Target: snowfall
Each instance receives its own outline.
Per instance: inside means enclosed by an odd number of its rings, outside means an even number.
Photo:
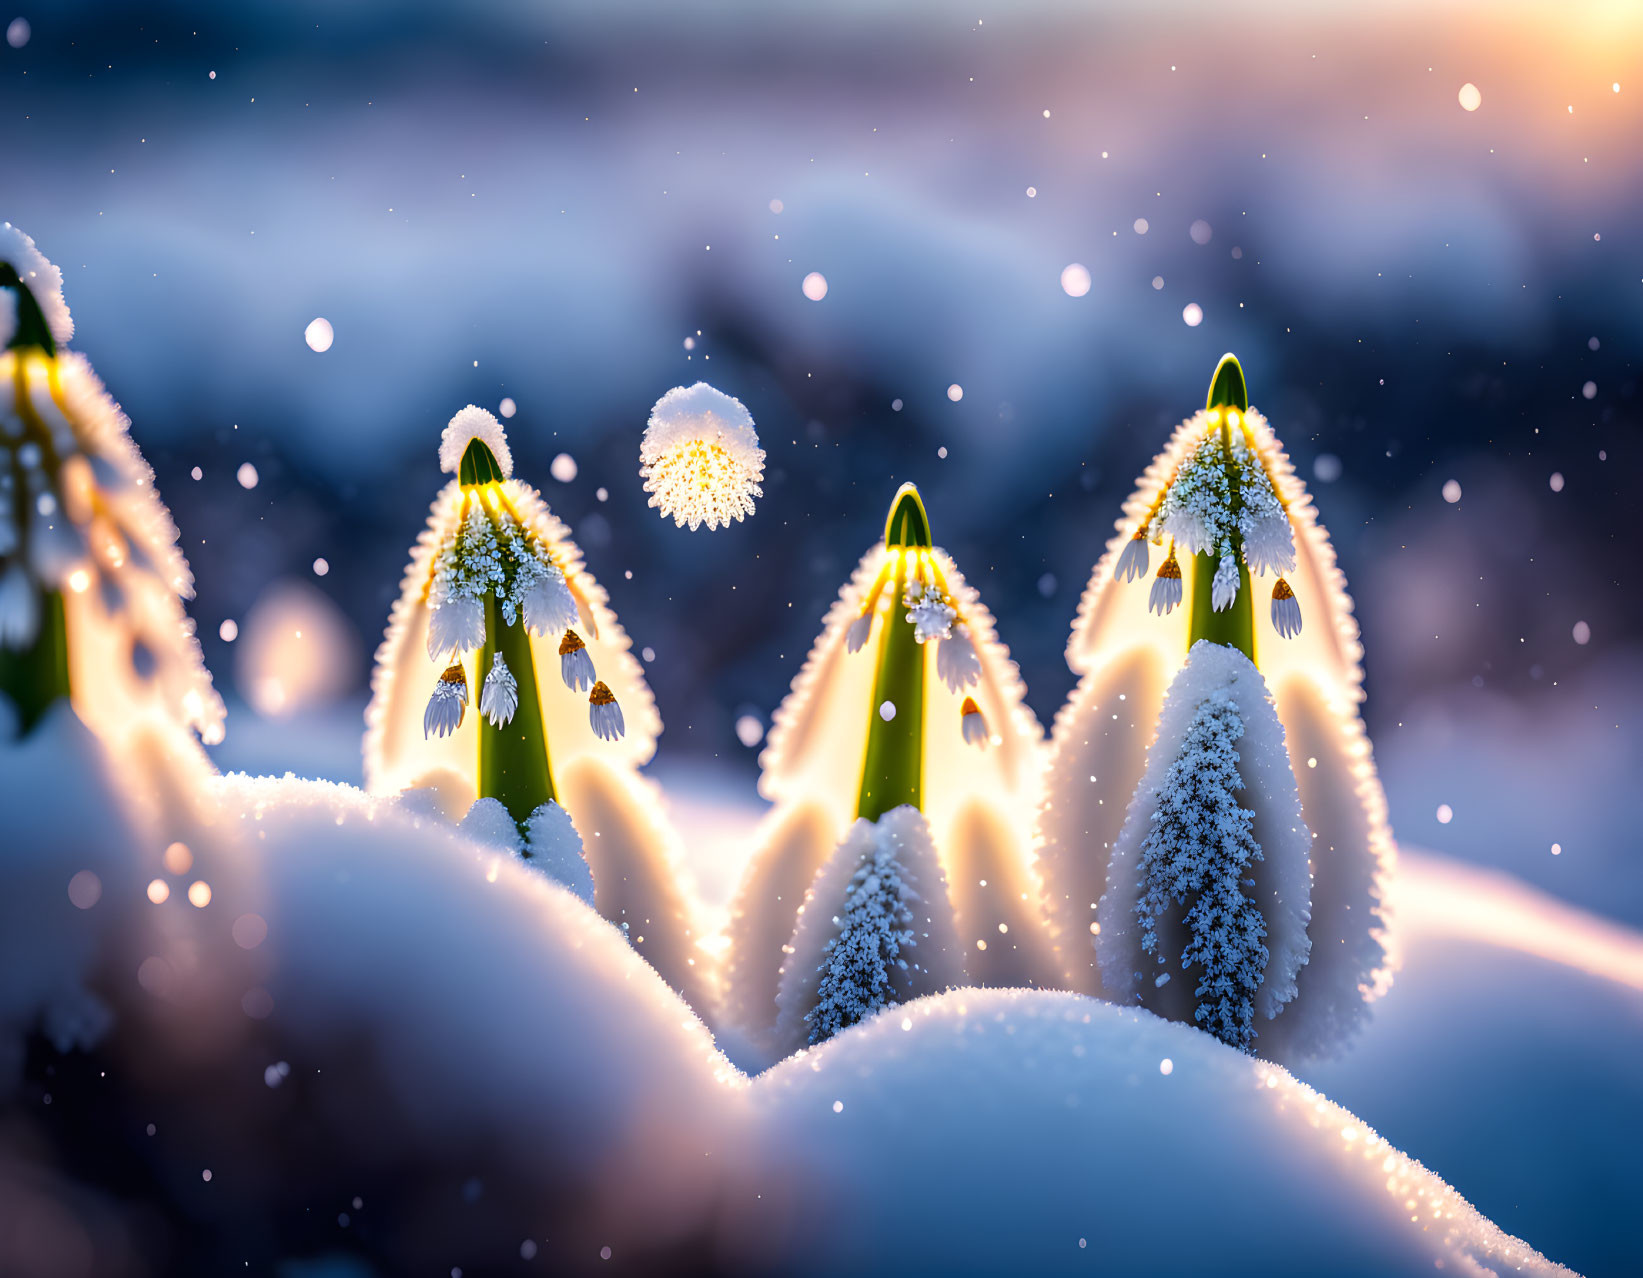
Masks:
[[[1392,891],[1401,974],[1361,1035],[1339,1058],[1295,1074],[1151,1014],[1064,992],[958,988],[903,1004],[770,1067],[702,1020],[615,927],[540,870],[410,804],[330,782],[215,775],[192,743],[160,730],[110,747],[63,705],[7,750],[0,781],[9,890],[0,899],[0,1088],[23,1091],[0,1146],[0,1230],[27,1273],[166,1273],[164,1247],[185,1236],[229,1271],[245,1256],[289,1255],[288,1274],[572,1272],[614,1264],[743,1272],[1002,1272],[1332,1274],[1522,1274],[1625,1271],[1643,1168],[1634,1148],[1643,1039],[1643,939],[1498,874],[1405,851]],[[705,903],[722,909],[753,841],[760,812],[729,785],[692,776],[673,812]],[[96,1166],[59,1162],[46,1133],[92,1133]],[[44,1038],[59,1053],[41,1082],[23,1067]],[[108,1186],[168,1207],[162,1223],[130,1206]],[[711,928],[698,954],[705,974],[716,956]]]

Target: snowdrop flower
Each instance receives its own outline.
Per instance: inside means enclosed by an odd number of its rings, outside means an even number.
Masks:
[[[1182,602],[1183,592],[1181,571],[1172,545],[1169,555],[1159,569],[1150,592],[1148,610],[1161,616],[1167,615]]]
[[[602,739],[617,740],[624,734],[625,728],[621,709],[609,687],[602,680],[594,683],[589,696],[589,719],[595,734]]]
[[[1139,580],[1146,574],[1149,563],[1146,534],[1138,529],[1126,544],[1115,569],[1115,575],[1118,580],[1128,582]]]
[[[1239,587],[1239,572],[1230,545],[1223,543],[1212,583],[1212,607],[1217,612],[1222,612],[1231,607],[1238,593]]]
[[[376,657],[364,744],[365,786],[375,796],[422,790],[440,817],[455,823],[483,803],[493,823],[500,806],[531,863],[564,881],[615,925],[668,983],[699,1007],[710,1004],[712,972],[698,943],[704,934],[682,862],[682,848],[655,785],[638,770],[653,757],[662,724],[630,640],[565,525],[549,511],[538,490],[511,474],[514,462],[500,421],[471,405],[453,417],[438,450],[448,481],[433,500],[426,525],[410,551],[399,594]],[[461,715],[462,698],[447,691],[437,708],[427,703],[427,690],[456,650],[453,676],[475,691],[480,713]],[[478,601],[484,629],[476,647],[461,647],[476,637],[461,613],[461,600]],[[439,614],[455,607],[461,624],[431,640]],[[590,831],[585,850],[574,831]]]
[[[951,627],[951,633],[940,641],[937,650],[937,670],[940,677],[950,691],[957,692],[978,683],[981,673],[980,659],[967,627],[961,622]]]
[[[502,727],[511,721],[518,706],[518,685],[499,650],[494,656],[492,666],[482,687],[480,705],[481,712],[494,727]]]
[[[902,602],[909,610],[905,619],[914,625],[914,640],[921,645],[933,639],[946,639],[950,636],[952,623],[957,614],[955,609],[947,603],[940,588],[932,583],[923,585],[922,591],[916,586],[909,589]]]
[[[647,504],[694,532],[703,522],[711,530],[754,513],[753,497],[761,495],[764,455],[749,411],[737,400],[701,381],[690,387],[675,387],[655,403],[641,443],[640,456],[644,490],[651,495]]]
[[[1279,577],[1274,585],[1271,601],[1271,618],[1274,629],[1285,638],[1291,638],[1301,633],[1302,621],[1300,606],[1287,582],[1283,577]]]
[[[23,233],[7,222],[0,227],[0,653],[0,692],[15,705],[24,732],[58,699],[68,698],[82,721],[110,741],[147,726],[194,730],[209,744],[221,740],[223,713],[182,602],[193,595],[193,577],[176,546],[177,530],[154,488],[153,474],[130,438],[129,424],[82,355],[64,349],[74,326],[61,292],[62,275]]]
[[[468,686],[464,669],[460,664],[451,664],[442,674],[436,683],[424,713],[423,728],[425,736],[446,737],[455,732],[462,724],[468,702]]]
[[[1138,482],[1082,598],[1066,655],[1080,682],[1057,719],[1039,824],[1038,860],[1062,980],[1072,988],[1118,1001],[1134,1000],[1285,1062],[1330,1054],[1362,1025],[1369,1003],[1389,988],[1394,967],[1383,900],[1395,855],[1384,798],[1358,706],[1364,698],[1359,632],[1332,547],[1304,485],[1264,417],[1249,406],[1242,370],[1230,354],[1217,366],[1204,410],[1183,421]],[[1192,535],[1194,553],[1179,565],[1182,608],[1161,607],[1175,591],[1155,579],[1150,595],[1132,589],[1117,568],[1137,531],[1150,538]],[[1194,902],[1162,891],[1181,867],[1207,874]],[[1223,829],[1213,858],[1192,853],[1193,830]],[[1271,609],[1255,607],[1253,577],[1275,573]],[[1251,814],[1259,859],[1240,839],[1235,808]],[[1324,615],[1301,628],[1301,595]],[[1188,952],[1209,958],[1209,966],[1180,967]],[[1147,918],[1159,920],[1154,948],[1146,948]],[[1261,944],[1273,960],[1254,981]],[[1224,771],[1231,749],[1242,789]],[[1242,866],[1215,858],[1248,852]],[[1236,716],[1217,698],[1231,695]],[[1292,783],[1299,811],[1285,797]]]
[[[471,404],[453,416],[439,440],[440,467],[453,477],[441,493],[413,557],[376,669],[366,746],[368,785],[395,790],[438,783],[463,811],[480,797],[499,801],[522,831],[543,803],[562,802],[560,773],[584,754],[623,741],[634,712],[642,735],[620,754],[628,762],[649,756],[659,724],[626,638],[604,605],[604,594],[582,570],[579,552],[534,490],[511,476],[513,459],[500,421]],[[421,738],[411,736],[408,708],[397,705],[401,677],[422,678],[424,655],[442,673],[424,710]],[[600,645],[599,666],[609,681],[593,714],[575,694],[596,684],[594,644]],[[462,713],[472,686],[481,713],[469,719]],[[616,705],[617,690],[625,694],[628,717]],[[560,679],[541,678],[552,667]]]
[[[801,962],[792,946],[808,888],[814,888],[822,923],[843,907],[846,885],[860,858],[837,857],[841,842],[858,818],[880,830],[902,807],[920,812],[950,885],[951,901],[930,899],[930,910],[963,930],[962,954],[950,957],[975,982],[1004,985],[1039,982],[1047,976],[1031,847],[1042,731],[1025,703],[1025,689],[981,597],[932,538],[929,517],[916,488],[908,483],[889,504],[882,540],[868,549],[829,611],[803,669],[774,718],[762,755],[760,791],[773,802],[731,910],[726,976],[727,1016],[745,1032],[774,1049],[790,1050],[804,1044],[804,1016],[815,1007],[813,983],[783,1030],[772,1019],[780,973],[792,961],[792,981],[812,982],[821,950]],[[816,877],[823,863],[837,864],[837,882],[824,890]]]
[[[562,680],[566,687],[574,691],[590,688],[596,680],[596,672],[584,642],[574,630],[567,630],[559,646],[560,663]]]

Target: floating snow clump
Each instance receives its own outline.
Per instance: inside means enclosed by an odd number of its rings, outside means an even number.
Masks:
[[[640,456],[644,490],[651,495],[648,505],[694,532],[703,522],[711,530],[754,513],[754,497],[763,495],[760,485],[765,458],[750,413],[741,402],[701,381],[691,386],[673,388],[655,403],[641,442]]]

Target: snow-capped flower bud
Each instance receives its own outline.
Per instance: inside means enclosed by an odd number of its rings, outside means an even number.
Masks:
[[[439,678],[430,697],[424,716],[424,737],[432,736],[445,737],[455,732],[462,724],[468,699],[468,685],[463,667],[459,663],[450,665]]]
[[[1274,586],[1271,599],[1271,618],[1273,627],[1284,638],[1293,638],[1302,631],[1302,617],[1299,604],[1286,580],[1280,576]]]
[[[760,485],[765,457],[749,411],[737,400],[700,381],[691,387],[674,387],[655,404],[641,442],[640,459],[644,490],[651,495],[648,505],[694,532],[703,522],[711,530],[754,513],[753,497],[763,495]]]
[[[484,607],[480,599],[469,597],[448,598],[432,607],[430,615],[427,644],[429,656],[434,661],[459,656],[482,647],[486,641]]]
[[[593,686],[597,678],[593,662],[584,642],[575,630],[566,630],[559,647],[562,679],[566,687],[574,691],[580,691]]]
[[[950,691],[957,692],[978,682],[981,672],[979,656],[967,626],[960,622],[953,626],[951,634],[939,642],[937,649],[937,672]]]
[[[596,735],[603,740],[617,740],[623,736],[625,728],[621,709],[609,687],[602,680],[594,683],[590,693],[589,704],[590,723]]]
[[[846,633],[846,648],[849,653],[858,652],[864,647],[869,637],[873,615],[870,609],[861,613],[849,626]]]
[[[961,705],[961,733],[966,743],[985,748],[989,742],[989,733],[985,717],[973,697],[967,696]]]
[[[494,727],[502,727],[512,720],[518,705],[518,686],[501,653],[497,652],[494,657],[491,669],[487,675],[481,691],[480,710]]]
[[[1183,595],[1182,574],[1172,546],[1168,556],[1158,571],[1149,595],[1149,611],[1162,616],[1167,615],[1182,602]]]
[[[932,639],[947,639],[957,612],[946,600],[941,589],[933,584],[924,584],[921,588],[917,583],[910,585],[903,598],[903,604],[909,609],[905,619],[915,627],[915,641],[922,645]]]
[[[19,652],[32,645],[38,632],[40,615],[40,598],[21,564],[13,564],[0,578],[0,648]]]
[[[1122,582],[1132,582],[1138,580],[1146,574],[1149,564],[1149,556],[1146,533],[1138,527],[1121,554],[1115,569],[1115,578]]]
[[[536,635],[547,635],[566,629],[577,621],[577,606],[562,572],[554,565],[523,597],[523,615],[527,630]]]
[[[1239,584],[1239,574],[1236,561],[1228,544],[1223,543],[1218,564],[1215,571],[1212,586],[1212,606],[1215,612],[1222,612],[1231,607],[1237,596]]]

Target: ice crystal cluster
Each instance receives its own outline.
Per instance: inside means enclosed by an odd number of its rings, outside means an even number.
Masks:
[[[1265,920],[1245,889],[1254,887],[1251,868],[1265,857],[1252,832],[1254,813],[1239,804],[1237,794],[1245,786],[1237,771],[1243,724],[1235,702],[1224,689],[1215,689],[1198,705],[1158,796],[1140,854],[1141,897],[1136,906],[1143,952],[1154,957],[1163,969],[1153,983],[1171,981],[1173,968],[1198,972],[1194,1020],[1228,1045],[1248,1050],[1254,1039],[1254,997],[1262,981],[1268,957]],[[1170,909],[1189,906],[1184,920],[1185,944],[1177,959],[1166,936],[1160,936],[1160,922]]]
[[[21,231],[7,223],[0,230],[0,338],[0,521],[0,675],[9,694],[24,701],[68,694],[80,716],[102,733],[120,736],[146,719],[187,724],[209,743],[223,737],[223,710],[182,603],[193,596],[193,576],[176,545],[177,530],[155,490],[153,475],[129,435],[130,423],[104,389],[84,355],[62,349],[74,328],[61,293],[61,274]],[[21,704],[25,725],[33,712]]]
[[[755,513],[754,497],[762,496],[761,482],[765,459],[750,413],[740,401],[701,381],[691,386],[671,389],[654,406],[641,442],[640,455],[644,491],[650,494],[648,505],[693,531],[705,523],[710,531]]]

